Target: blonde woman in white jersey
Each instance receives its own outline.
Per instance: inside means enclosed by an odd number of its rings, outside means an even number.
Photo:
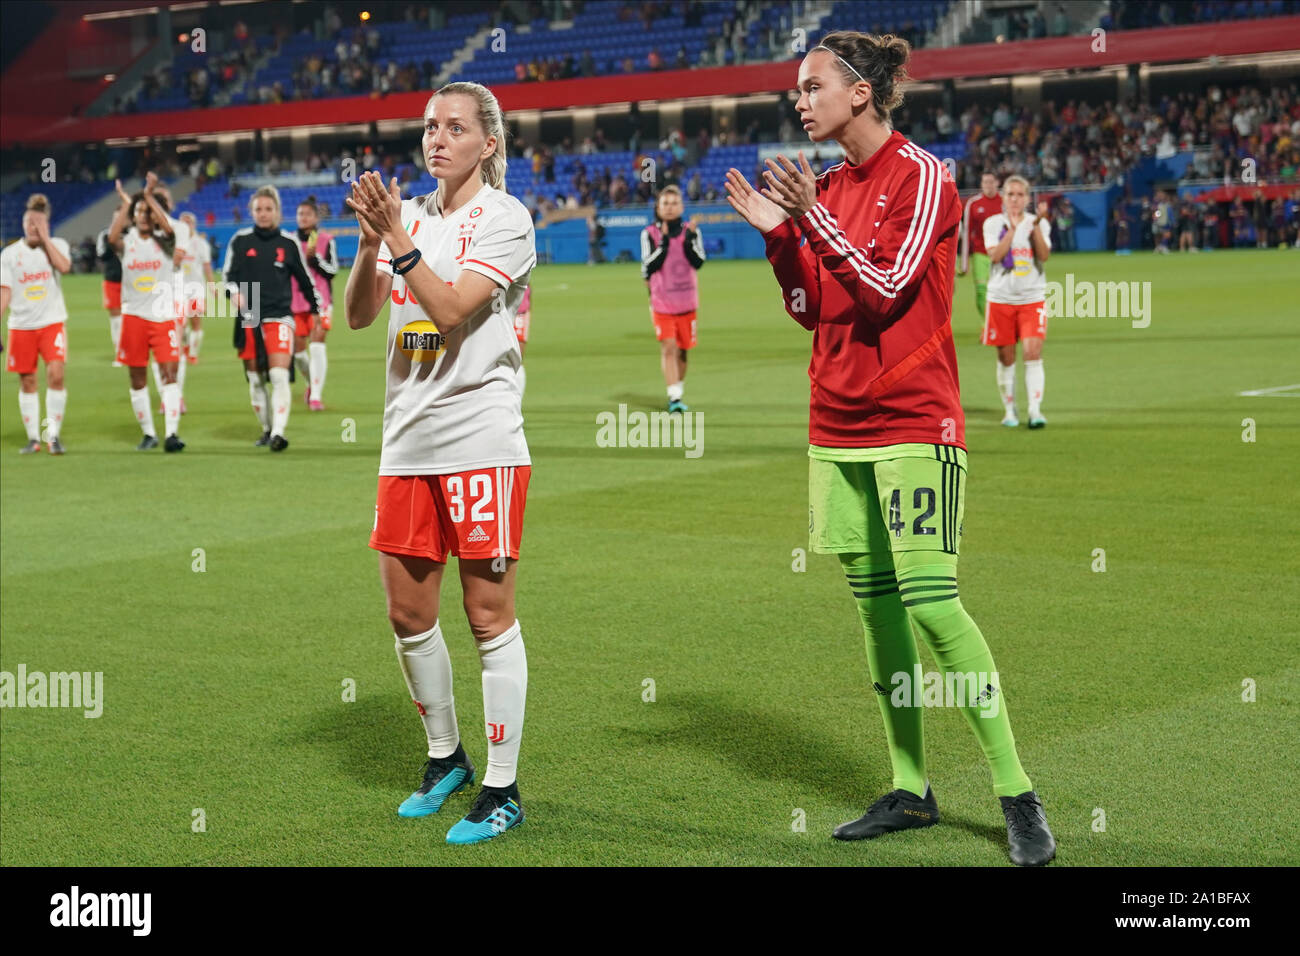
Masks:
[[[19,406],[28,441],[19,453],[30,454],[41,451],[41,420],[37,376],[38,356],[46,365],[46,439],[50,454],[64,454],[59,435],[66,406],[64,373],[67,356],[66,323],[68,316],[61,286],[61,276],[71,271],[70,248],[67,240],[50,235],[51,204],[45,195],[37,193],[29,196],[22,219],[23,238],[0,251],[0,317],[8,311],[7,322],[9,332],[6,369],[20,376]]]
[[[513,322],[536,261],[532,219],[524,205],[504,191],[506,155],[504,126],[497,98],[479,83],[452,83],[436,92],[425,107],[422,151],[439,188],[424,197],[402,201],[395,178],[386,190],[381,175],[367,172],[354,184],[347,204],[356,212],[362,236],[345,294],[348,323],[353,330],[370,326],[388,300],[392,303],[387,333],[387,387],[375,523],[369,546],[377,550],[398,659],[428,737],[428,758],[421,786],[397,809],[402,817],[435,814],[446,798],[474,781],[474,767],[462,746],[454,709],[450,661],[439,625],[439,592],[448,552],[458,556],[465,609],[481,661],[488,762],[481,791],[468,813],[446,834],[448,843],[474,843],[493,838],[524,820],[516,776],[527,683],[527,662],[515,606],[515,582],[530,461],[523,432],[521,359]]]

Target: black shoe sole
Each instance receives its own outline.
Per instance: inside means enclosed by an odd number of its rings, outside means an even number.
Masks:
[[[1045,859],[1021,862],[1011,858],[1011,862],[1018,866],[1031,867],[1044,866],[1051,862],[1055,858],[1056,854],[1055,846]]]
[[[925,821],[917,818],[918,822],[902,822],[898,825],[885,827],[884,821],[876,820],[870,821],[870,825],[879,828],[874,832],[867,832],[859,834],[846,830],[856,824],[860,821],[853,821],[839,826],[832,834],[832,838],[843,841],[856,841],[873,839],[890,833],[899,832],[915,829],[923,829],[935,825],[940,821],[937,812],[933,820]]]

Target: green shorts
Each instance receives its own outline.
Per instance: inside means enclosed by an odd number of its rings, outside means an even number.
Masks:
[[[910,443],[874,448],[832,448],[813,446],[809,448],[809,531],[811,551],[822,553],[877,553],[911,551],[939,551],[958,555],[962,530],[967,453],[956,446]]]
[[[970,253],[970,269],[975,285],[976,305],[980,321],[984,321],[986,317],[987,305],[987,289],[990,272],[990,260],[988,254]]]

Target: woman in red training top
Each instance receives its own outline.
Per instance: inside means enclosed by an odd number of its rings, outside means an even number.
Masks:
[[[901,38],[840,31],[829,35],[800,63],[798,111],[811,141],[837,141],[847,159],[817,177],[804,158],[768,160],[763,190],[757,192],[735,168],[727,173],[728,202],[762,234],[790,316],[814,334],[810,378],[810,545],[814,551],[838,554],[864,624],[868,660],[885,724],[895,789],[877,800],[860,819],[843,824],[832,835],[852,841],[936,823],[940,815],[925,771],[918,655],[913,628],[925,639],[961,709],[986,755],[1006,822],[1013,863],[1043,865],[1055,855],[1055,845],[1039,800],[1018,759],[998,676],[984,638],[958,599],[956,568],[964,499],[966,453],[951,321],[955,260],[962,210],[956,187],[942,162],[891,128],[890,112],[899,105],[909,47]]]

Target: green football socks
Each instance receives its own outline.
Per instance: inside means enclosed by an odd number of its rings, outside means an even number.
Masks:
[[[895,554],[900,596],[916,631],[924,638],[944,676],[946,690],[954,675],[963,675],[962,692],[955,694],[952,703],[960,709],[979,742],[992,771],[994,792],[998,796],[1016,796],[1033,788],[1019,761],[1006,706],[992,656],[980,630],[961,604],[957,591],[956,574],[957,555],[936,551],[914,551]]]
[[[856,601],[864,628],[866,650],[871,676],[884,722],[893,773],[893,788],[907,790],[923,798],[926,788],[922,709],[908,706],[910,699],[895,707],[891,699],[893,674],[913,675],[919,663],[918,652],[907,612],[900,599],[892,562],[872,564],[871,556],[842,554],[840,559]]]
[[[956,555],[931,550],[893,554],[898,570],[867,555],[839,555],[854,594],[864,626],[868,661],[884,719],[894,775],[894,786],[923,796],[926,783],[921,702],[949,704],[961,710],[989,762],[996,796],[1016,796],[1033,788],[1019,761],[1004,698],[992,657],[980,630],[959,601],[956,580]],[[941,689],[923,678],[924,687],[915,687],[920,668],[913,630],[925,641],[944,676]]]

